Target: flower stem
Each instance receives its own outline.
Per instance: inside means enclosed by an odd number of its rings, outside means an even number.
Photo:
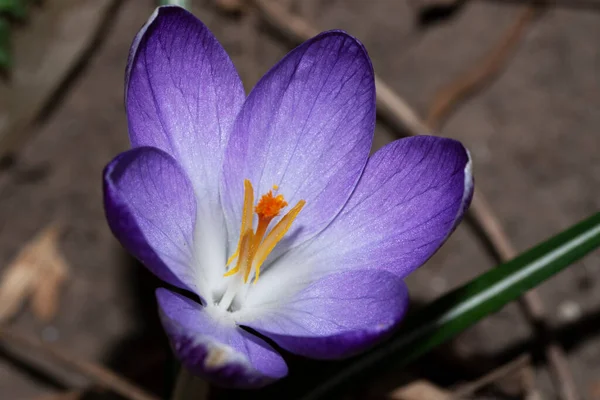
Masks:
[[[209,384],[204,380],[191,374],[185,367],[181,366],[172,396],[171,395],[171,400],[200,400],[207,399],[209,394]]]
[[[187,9],[189,8],[187,0],[159,0],[158,2],[160,6],[167,5],[174,5],[182,7]]]

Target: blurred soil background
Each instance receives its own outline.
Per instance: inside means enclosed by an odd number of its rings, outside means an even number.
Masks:
[[[11,321],[11,327],[64,349],[81,358],[110,366],[154,393],[163,395],[168,348],[157,318],[153,291],[158,282],[123,251],[110,232],[103,215],[101,174],[104,166],[118,153],[129,148],[123,102],[124,69],[131,40],[155,8],[152,0],[47,0],[32,7],[29,20],[16,26],[13,41],[15,65],[0,84],[0,151],[12,150],[10,157],[3,157],[0,173],[0,273],[4,272],[25,244],[53,221],[62,220],[62,232],[58,245],[68,267],[68,276],[59,290],[56,317],[44,322],[24,306]],[[455,109],[439,134],[461,140],[472,151],[477,189],[484,194],[519,252],[600,209],[600,1],[564,1],[553,4],[531,23],[499,76]],[[491,51],[521,11],[522,2],[505,0],[475,0],[444,4],[441,11],[426,12],[434,0],[274,0],[321,30],[343,28],[365,43],[378,75],[422,115],[426,115],[436,92],[469,70]],[[533,351],[535,393],[542,399],[556,399],[556,391],[530,326],[514,303],[467,331],[456,340],[405,371],[391,371],[360,390],[359,398],[384,394],[414,378],[445,387],[473,380],[522,352]],[[540,287],[539,292],[548,312],[548,323],[567,353],[570,368],[582,397],[600,400],[600,256],[597,252]],[[247,90],[295,44],[266,22],[250,4],[232,14],[208,0],[191,0],[193,12],[208,25],[234,60]],[[408,279],[414,309],[496,265],[478,234],[464,222],[437,255]],[[0,348],[0,398],[8,400],[35,399],[65,390],[64,380],[46,374],[44,368],[31,367],[23,351],[6,344]],[[485,388],[477,398],[524,398],[519,381]],[[403,134],[381,120],[376,129],[376,148]],[[57,91],[57,79],[84,51],[90,53],[76,66],[68,85]],[[60,372],[84,387],[88,381]]]

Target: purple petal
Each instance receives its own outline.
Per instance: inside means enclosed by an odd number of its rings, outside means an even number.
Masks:
[[[161,279],[176,286],[197,292],[195,272],[192,268],[193,252],[192,244],[196,213],[196,201],[190,182],[172,157],[160,150],[149,147],[141,147],[119,154],[104,170],[104,199],[106,216],[110,227],[117,238],[125,248]]]
[[[296,245],[320,231],[332,220],[345,203],[356,184],[367,160],[372,140],[375,121],[375,92],[372,66],[364,47],[355,39],[341,31],[330,31],[322,34],[306,42],[291,52],[262,78],[250,94],[237,119],[225,154],[222,196],[231,240],[234,248],[237,242],[243,202],[243,179],[249,179],[254,186],[256,199],[277,184],[291,207],[303,198],[307,203],[288,234],[288,238],[293,238]]]
[[[360,182],[345,208],[325,231],[301,249],[289,253],[281,263],[287,263],[289,268],[299,268],[303,265],[315,265],[322,273],[326,270],[347,270],[375,266],[403,277],[424,263],[442,244],[460,221],[471,200],[473,189],[470,158],[467,151],[459,142],[449,139],[434,137],[420,136],[395,141],[380,150],[370,158]]]
[[[243,306],[260,310],[260,317],[248,322],[239,321],[271,339],[283,348],[291,352],[312,358],[327,359],[341,358],[355,354],[368,348],[391,332],[401,320],[407,308],[408,300],[407,290],[402,280],[389,272],[377,270],[360,270],[333,274],[312,283],[294,295],[277,299],[266,293],[266,297],[256,296]]]
[[[132,146],[152,146],[167,152],[177,160],[189,176],[197,195],[204,202],[219,202],[218,190],[224,150],[235,118],[245,98],[243,86],[229,57],[213,35],[204,24],[182,8],[170,6],[158,8],[148,22],[134,39],[127,68],[126,85],[126,105]]]
[[[286,376],[288,370],[284,360],[273,348],[261,339],[237,327],[234,322],[225,316],[214,314],[218,312],[226,313],[226,311],[213,309],[212,312],[194,301],[165,289],[158,289],[156,293],[161,313],[161,320],[171,342],[174,352],[188,370],[197,375],[203,376],[222,386],[243,388],[260,387]]]

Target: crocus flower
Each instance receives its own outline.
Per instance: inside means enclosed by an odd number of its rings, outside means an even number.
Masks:
[[[362,44],[342,31],[326,31],[294,49],[262,78],[248,96],[228,55],[204,24],[180,7],[159,7],[133,41],[126,73],[126,105],[132,149],[117,156],[104,170],[105,209],[109,225],[123,246],[164,282],[196,296],[160,289],[156,292],[161,318],[176,355],[190,371],[231,387],[259,387],[286,376],[288,370],[279,350],[319,359],[334,359],[357,354],[389,334],[404,317],[408,298],[403,278],[423,263],[441,246],[460,220],[472,196],[471,161],[465,148],[455,140],[425,136],[396,140],[369,157],[375,125],[375,92],[373,68]]]

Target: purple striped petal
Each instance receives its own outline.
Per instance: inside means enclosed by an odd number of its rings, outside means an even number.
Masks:
[[[161,320],[171,342],[174,351],[185,367],[194,374],[206,377],[213,382],[227,387],[250,388],[263,386],[287,375],[288,370],[285,362],[277,352],[263,340],[241,329],[229,318],[216,315],[192,300],[164,289],[158,289],[156,294],[161,313]],[[213,313],[226,311],[213,310]]]
[[[312,283],[294,295],[278,292],[279,296],[268,293],[250,298],[243,307],[257,310],[261,316],[253,320],[239,322],[252,328],[271,339],[284,349],[297,354],[317,359],[332,359],[350,356],[368,348],[391,332],[401,320],[405,313],[408,303],[408,292],[402,280],[389,272],[377,270],[360,270],[333,274]],[[279,292],[275,286],[274,291]]]
[[[219,203],[218,191],[224,150],[235,118],[245,99],[242,83],[228,55],[207,27],[190,13],[180,7],[159,7],[136,37],[131,48],[126,77],[126,105],[132,146],[152,146],[165,151],[177,160],[189,176],[198,197],[205,203]]]
[[[375,121],[375,92],[372,66],[364,47],[355,39],[341,31],[330,31],[322,34],[306,42],[291,52],[262,78],[247,99],[237,119],[225,154],[222,196],[230,237],[230,247],[235,248],[238,239],[243,200],[243,179],[249,179],[254,186],[257,198],[277,184],[291,207],[303,198],[307,202],[287,236],[297,244],[321,231],[335,216],[345,203],[356,184],[367,160],[372,140]],[[275,251],[289,247],[289,240],[288,246],[280,244]]]
[[[162,151],[151,147],[141,147],[119,154],[104,170],[104,200],[106,216],[111,230],[125,248],[161,279],[175,286],[197,292],[195,272],[192,268],[193,250],[192,244],[196,213],[196,200],[190,183],[186,176],[173,158]]]
[[[442,244],[460,221],[472,198],[473,184],[469,154],[462,144],[454,140],[430,136],[419,136],[396,141],[381,149],[370,158],[361,180],[345,208],[325,231],[301,249],[288,253],[280,263],[291,269],[313,265],[321,274],[333,270],[348,270],[374,266],[403,277],[424,263]]]

